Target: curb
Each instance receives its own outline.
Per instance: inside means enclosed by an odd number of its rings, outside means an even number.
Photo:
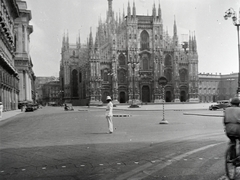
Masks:
[[[183,113],[183,115],[189,115],[202,116],[215,117],[225,117],[223,115],[211,114],[203,114],[189,113]]]
[[[133,108],[113,108],[114,111],[163,111],[163,109],[162,108],[156,109],[149,109]],[[164,111],[196,111],[203,110],[207,110],[209,109],[201,108],[199,109],[164,109]],[[79,109],[76,111],[87,111],[95,109],[95,110],[97,109],[101,110],[105,110],[105,108],[93,107],[89,108],[91,109]]]

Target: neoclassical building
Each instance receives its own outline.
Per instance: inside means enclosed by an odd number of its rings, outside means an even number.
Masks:
[[[14,65],[15,34],[14,31],[14,19],[18,17],[19,15],[19,10],[15,0],[0,0],[0,102],[2,102],[3,103],[4,111],[8,110],[12,110],[17,108],[17,106],[19,91],[18,82],[19,84],[19,78],[17,70]]]
[[[225,74],[225,75],[220,74],[200,73],[199,74],[199,98],[200,102],[216,102],[219,100],[227,100],[236,96],[238,87],[238,73]]]
[[[113,0],[108,0],[108,6],[107,17],[105,21],[99,20],[99,23],[94,42],[92,32],[90,34],[87,45],[83,46],[80,41],[80,34],[76,44],[70,44],[68,34],[63,36],[62,51],[62,56],[60,68],[60,81],[65,101],[70,101],[74,104],[79,104],[89,98],[90,104],[100,104],[105,102],[106,96],[110,95],[113,99],[114,103],[138,102],[151,102],[155,103],[162,102],[163,98],[168,102],[198,102],[198,61],[197,44],[195,34],[189,33],[189,40],[180,45],[178,36],[176,19],[174,17],[173,28],[173,36],[171,36],[164,30],[160,3],[157,7],[153,4],[152,15],[137,15],[137,9],[134,2],[132,7],[128,3],[127,14],[115,15],[112,6]],[[167,77],[168,83],[164,88],[158,83],[158,79],[163,76]]]
[[[33,29],[29,22],[31,19],[31,11],[27,9],[27,5],[25,1],[17,0],[0,0],[0,101],[3,102],[4,111],[13,110],[17,109],[18,103],[23,101],[28,102],[35,102],[34,95],[35,94],[34,87],[34,81],[35,77],[32,69],[33,65],[30,57],[29,50],[29,43],[30,39],[29,35],[32,33]]]
[[[33,64],[31,59],[29,47],[30,41],[30,35],[33,31],[33,26],[29,24],[32,18],[31,11],[27,9],[27,5],[26,1],[16,0],[19,10],[19,15],[15,20],[15,24],[14,26],[16,47],[15,48],[15,66],[18,72],[19,78],[19,103],[24,102],[35,102],[35,88],[34,84],[35,80],[35,75],[32,68],[33,68]]]

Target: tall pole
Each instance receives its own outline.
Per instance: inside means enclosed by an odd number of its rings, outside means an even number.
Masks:
[[[162,121],[165,121],[165,111],[164,107],[165,99],[165,91],[164,93],[165,90],[163,85],[162,88],[163,94],[162,92],[163,100],[163,117]]]
[[[133,78],[132,80],[133,92],[132,102],[130,106],[130,108],[138,108],[140,107],[136,104],[134,104],[135,98],[135,80],[134,82],[135,74],[135,64],[136,60],[135,62],[134,60],[130,62],[131,64],[132,69],[133,73],[132,79]]]
[[[235,25],[237,26],[237,30],[238,40],[238,54],[239,58],[238,56],[239,63],[239,67],[238,80],[238,88],[237,93],[239,97],[240,89],[240,47],[239,32],[239,28],[240,24]]]
[[[236,14],[236,13],[233,8],[229,8],[225,13],[224,18],[226,20],[231,17],[232,17],[233,25],[237,27],[237,31],[238,43],[238,59],[239,67],[238,78],[238,82],[237,95],[240,99],[240,45],[239,34],[240,18],[240,10],[239,12],[239,16],[237,19]]]
[[[133,103],[135,100],[135,84],[134,80],[135,70],[135,65],[133,62],[132,66],[133,72],[133,97],[132,104],[135,104]]]
[[[168,122],[165,118],[165,111],[164,107],[165,101],[165,85],[162,85],[162,89],[163,103],[163,117],[162,122],[161,120],[159,124],[168,124]]]

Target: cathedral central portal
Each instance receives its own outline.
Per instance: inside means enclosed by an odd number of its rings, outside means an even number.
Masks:
[[[146,103],[147,102],[151,102],[150,99],[150,89],[148,85],[144,85],[142,88],[142,102]]]

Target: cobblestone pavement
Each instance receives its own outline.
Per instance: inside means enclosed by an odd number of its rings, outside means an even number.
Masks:
[[[169,122],[169,125],[159,125],[163,112],[137,111],[128,111],[116,110],[113,114],[127,114],[130,116],[122,117],[114,117],[114,125],[115,129],[114,134],[107,134],[107,124],[104,115],[104,109],[100,108],[90,108],[80,107],[71,112],[66,112],[58,107],[45,107],[34,112],[22,113],[4,120],[0,122],[0,179],[67,179],[132,179],[136,175],[146,179],[189,179],[199,177],[198,169],[205,166],[205,172],[209,167],[214,168],[214,173],[206,172],[204,177],[211,177],[216,179],[224,175],[223,164],[223,157],[227,142],[222,129],[222,122],[220,117],[185,116],[182,111],[166,111],[166,117]],[[214,144],[214,147],[209,147],[209,151],[204,151],[204,154],[198,154],[196,149]],[[221,115],[222,111],[211,112],[213,111],[200,110],[198,113],[204,114],[208,113]],[[188,166],[185,170],[175,167],[175,173],[170,171],[177,163],[179,167]],[[160,163],[169,166],[174,166],[171,168],[160,168]],[[170,164],[168,163],[178,158],[178,162]],[[196,153],[185,154],[193,151]],[[194,170],[189,170],[194,165]],[[182,177],[178,176],[179,172]],[[204,171],[203,167],[200,171]]]

